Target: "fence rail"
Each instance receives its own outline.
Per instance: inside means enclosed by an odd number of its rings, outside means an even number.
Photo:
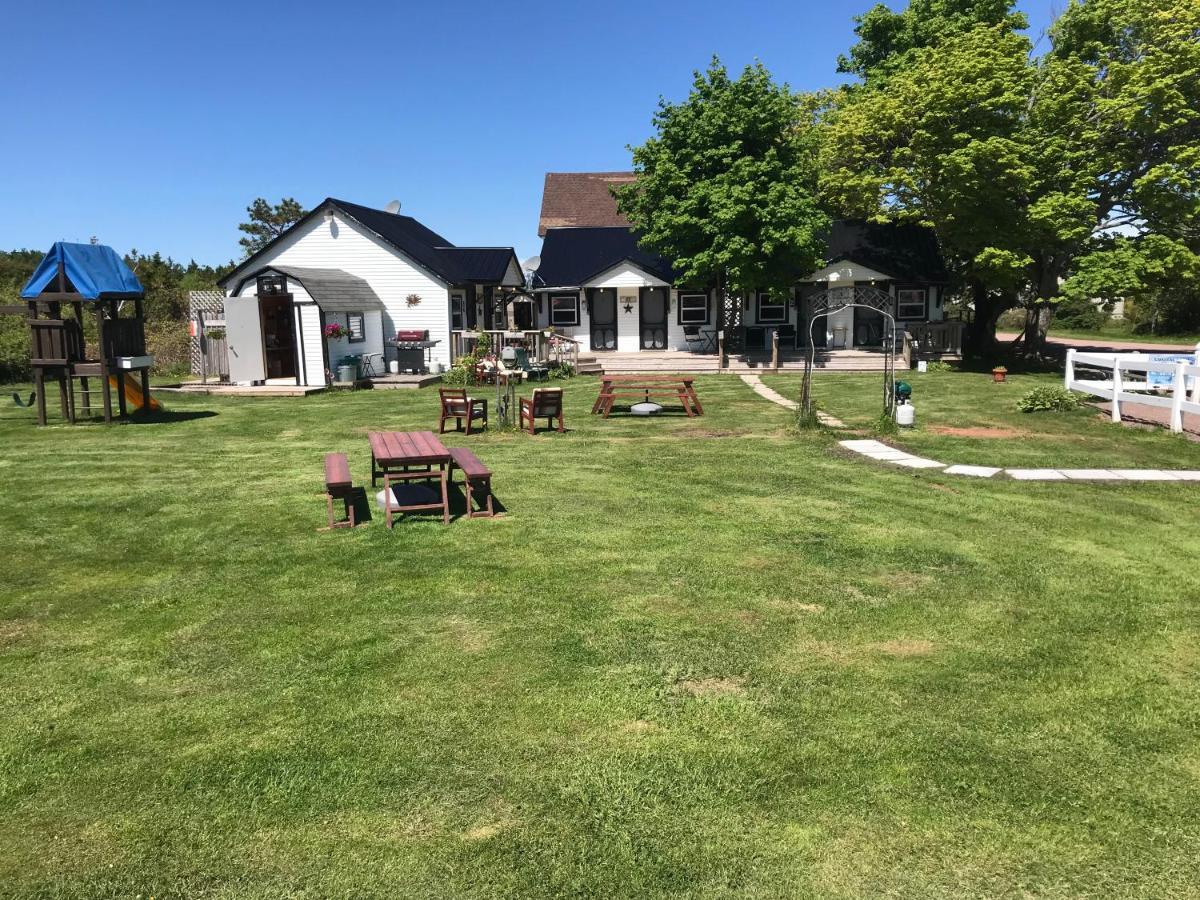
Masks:
[[[1183,413],[1200,415],[1200,354],[1200,344],[1196,354],[1190,354],[1192,362],[1155,360],[1145,353],[1083,353],[1073,349],[1068,349],[1064,377],[1064,386],[1111,402],[1112,422],[1122,422],[1122,403],[1129,403],[1168,409],[1170,430],[1174,433],[1183,432]],[[1099,374],[1096,370],[1103,370],[1104,376],[1092,379],[1078,378],[1081,369]],[[1189,354],[1161,354],[1184,356]]]

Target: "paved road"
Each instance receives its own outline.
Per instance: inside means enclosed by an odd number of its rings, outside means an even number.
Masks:
[[[1056,344],[1064,347],[1087,348],[1095,350],[1117,350],[1154,352],[1159,353],[1192,352],[1196,349],[1196,344],[1177,344],[1100,340],[1096,340],[1050,336],[1047,340],[1047,344],[1052,345]],[[1011,342],[1017,338],[1018,333],[997,333],[997,340]]]

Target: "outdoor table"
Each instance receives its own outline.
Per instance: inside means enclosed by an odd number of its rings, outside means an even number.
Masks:
[[[703,352],[717,352],[718,348],[718,331],[713,329],[701,330],[699,333],[705,342]]]
[[[408,512],[435,509],[442,509],[444,525],[449,523],[448,474],[452,459],[450,452],[432,431],[413,432],[370,432],[368,436],[371,454],[371,471],[372,487],[376,485],[378,476],[384,476],[387,526],[392,527],[392,511]],[[393,481],[404,482],[413,480],[440,481],[440,502],[399,504],[391,489]]]
[[[648,403],[652,396],[677,397],[685,413],[690,417],[703,415],[703,408],[694,389],[694,378],[690,376],[652,375],[602,375],[600,391],[592,409],[592,413],[603,413],[604,418],[609,418],[615,398],[642,396]]]

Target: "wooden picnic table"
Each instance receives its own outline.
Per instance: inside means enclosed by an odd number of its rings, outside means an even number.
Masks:
[[[603,413],[604,418],[608,418],[616,399],[620,397],[629,398],[642,397],[644,402],[650,402],[652,397],[676,397],[689,417],[703,415],[703,408],[694,389],[694,378],[686,375],[632,375],[602,375],[600,391],[592,409],[592,413]]]
[[[368,437],[371,454],[371,477],[373,488],[381,474],[384,479],[387,527],[392,527],[392,511],[406,512],[437,509],[442,509],[444,525],[449,523],[448,475],[452,459],[450,452],[432,431],[412,432],[369,432]],[[440,481],[440,502],[398,504],[392,489],[392,482],[406,482],[415,480]]]

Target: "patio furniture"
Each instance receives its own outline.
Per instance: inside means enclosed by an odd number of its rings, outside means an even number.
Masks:
[[[445,433],[446,420],[453,418],[456,423],[456,431],[463,430],[463,422],[466,422],[465,430],[468,435],[472,433],[472,422],[481,420],[485,428],[488,420],[487,399],[470,398],[464,388],[439,388],[441,408],[439,420],[439,433]]]
[[[761,350],[765,349],[766,341],[766,329],[759,326],[750,326],[745,328],[745,346],[747,350]]]
[[[491,517],[495,515],[491,485],[492,473],[469,448],[450,448],[452,460],[451,479],[453,468],[457,468],[463,472],[464,480],[464,492],[466,496],[468,518],[481,517]],[[486,502],[478,501],[478,496],[486,497]],[[473,501],[478,503],[478,511],[473,506]]]
[[[698,326],[684,326],[683,331],[688,350],[692,352],[704,352],[707,348],[708,342]]]
[[[407,512],[442,509],[444,525],[449,523],[448,470],[453,461],[450,452],[431,431],[414,432],[369,432],[368,437],[371,453],[371,468],[372,486],[376,484],[379,475],[383,475],[386,521],[389,530],[393,524],[393,512]],[[393,485],[405,485],[411,481],[438,481],[440,488],[440,501],[435,490],[429,488],[430,496],[419,502],[403,503],[393,490]]]
[[[385,374],[384,355],[382,352],[369,352],[363,354],[361,358],[361,374],[363,378],[376,377]]]
[[[787,324],[776,327],[775,334],[781,349],[788,345],[789,349],[795,349],[796,335],[797,334],[795,326],[791,324]]]
[[[534,390],[532,398],[520,398],[519,426],[525,428],[528,421],[528,430],[531,435],[535,433],[536,419],[547,418],[547,428],[554,428],[554,421],[557,420],[557,429],[560,433],[564,431],[563,404],[562,406],[563,393],[561,388],[543,388]]]
[[[324,456],[325,497],[327,501],[328,525],[330,529],[341,527],[355,527],[355,512],[352,500],[353,488],[347,457],[344,453],[331,453]],[[335,520],[333,499],[340,499],[344,502],[345,518],[341,520]]]
[[[601,389],[592,409],[592,413],[603,413],[604,418],[608,418],[617,398],[641,398],[641,402],[650,403],[652,397],[673,397],[678,399],[681,407],[689,417],[703,415],[703,410],[694,388],[694,379],[689,376],[657,375],[603,375],[601,379]]]
[[[549,376],[549,367],[541,363],[531,362],[528,351],[524,348],[515,348],[515,360],[516,368],[522,371],[528,380],[546,380]]]

